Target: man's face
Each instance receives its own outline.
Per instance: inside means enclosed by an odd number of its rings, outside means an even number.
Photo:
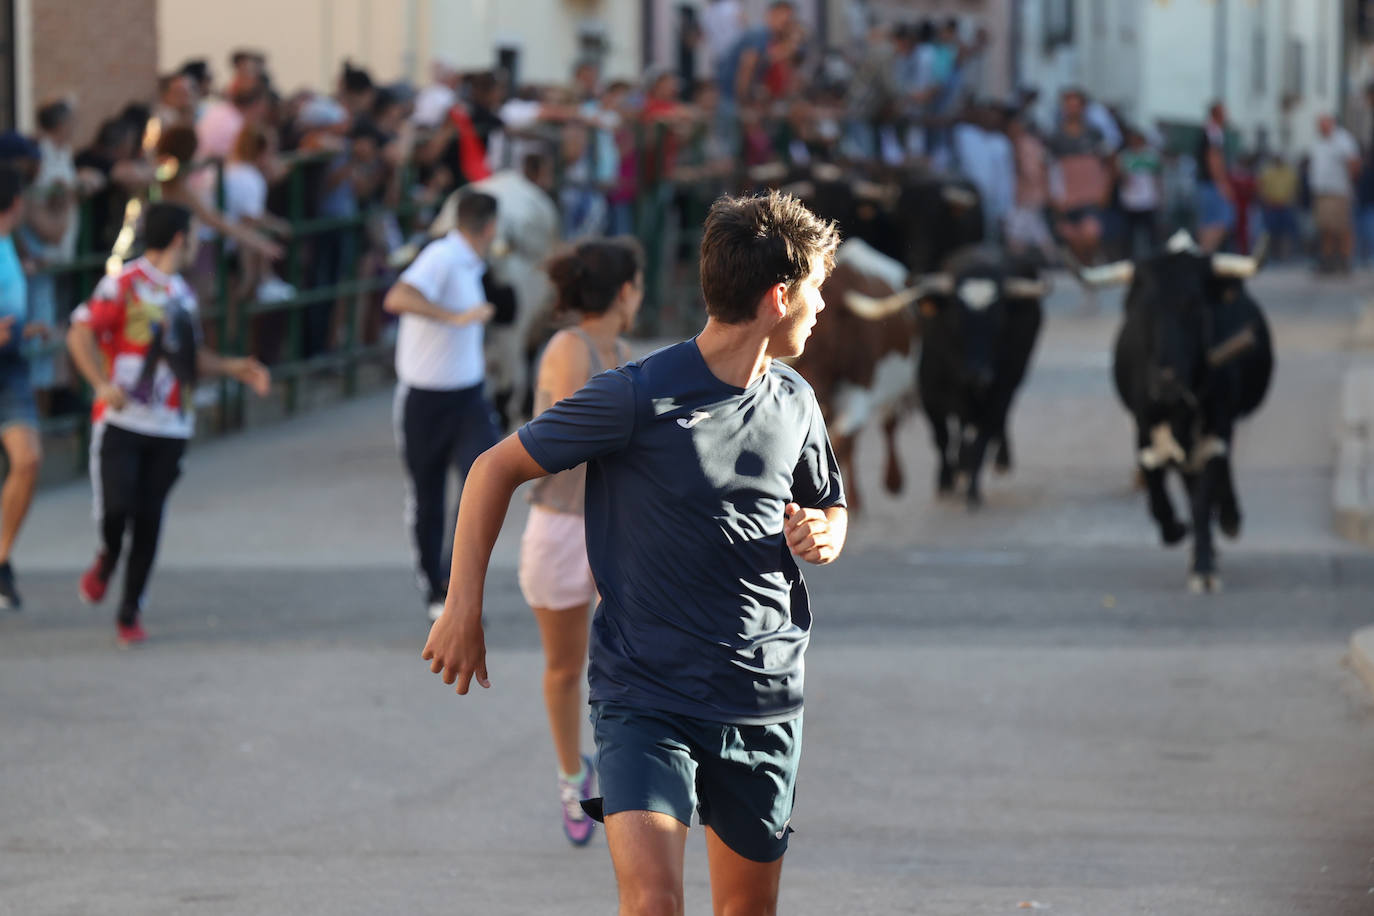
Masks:
[[[1070,120],[1076,120],[1082,117],[1084,106],[1083,98],[1077,93],[1065,93],[1061,99],[1061,105],[1064,117]]]
[[[794,12],[791,6],[787,4],[770,7],[767,14],[768,29],[776,35],[787,30],[792,26],[794,19]]]
[[[184,111],[193,107],[193,92],[191,82],[186,76],[179,76],[171,81],[167,88],[164,101],[171,108],[178,111]]]
[[[772,335],[768,355],[774,357],[794,357],[801,354],[816,322],[818,313],[825,308],[820,290],[826,279],[826,272],[823,259],[818,257],[813,260],[812,271],[788,298],[786,315],[781,319]]]
[[[497,220],[493,219],[488,226],[473,239],[474,247],[478,256],[484,259],[488,257],[498,232]]]
[[[1329,137],[1334,129],[1334,119],[1328,115],[1324,115],[1318,118],[1318,127],[1320,134],[1324,137]]]

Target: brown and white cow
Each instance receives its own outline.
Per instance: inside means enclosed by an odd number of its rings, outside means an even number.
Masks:
[[[822,408],[832,442],[845,479],[850,513],[861,511],[861,498],[854,468],[855,442],[863,427],[880,420],[886,441],[884,484],[889,493],[901,492],[903,476],[894,436],[902,415],[914,408],[917,322],[912,309],[874,310],[868,304],[889,299],[904,287],[908,272],[902,264],[882,254],[861,240],[851,238],[842,243],[836,254],[836,265],[821,292],[827,306],[817,315],[817,323],[804,352],[793,365],[811,385]]]

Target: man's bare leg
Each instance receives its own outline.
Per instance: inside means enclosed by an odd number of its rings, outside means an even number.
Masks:
[[[776,915],[782,862],[782,858],[770,863],[761,863],[743,857],[731,850],[708,825],[705,829],[714,916],[772,916]]]
[[[22,524],[28,512],[37,483],[41,465],[42,451],[37,429],[17,423],[0,432],[0,440],[8,456],[9,472],[0,491],[0,563],[8,561]]]
[[[608,845],[617,881],[620,916],[681,916],[684,912],[683,879],[685,847],[688,827],[670,815],[646,811],[627,811],[606,816],[604,824]],[[714,886],[714,864],[712,870]]]

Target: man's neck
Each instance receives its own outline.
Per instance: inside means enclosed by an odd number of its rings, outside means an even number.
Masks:
[[[149,250],[143,255],[152,266],[164,274],[170,276],[178,272],[176,252],[169,249],[155,250]]]
[[[772,359],[768,352],[770,341],[768,334],[755,322],[739,325],[731,325],[708,319],[707,324],[696,339],[696,344],[710,372],[721,381],[738,388],[746,388],[768,371]]]

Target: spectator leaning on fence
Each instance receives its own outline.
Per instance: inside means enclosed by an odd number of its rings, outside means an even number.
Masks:
[[[9,470],[0,493],[0,607],[18,611],[22,606],[10,558],[37,484],[42,455],[38,429],[37,411],[29,379],[29,368],[22,351],[22,343],[30,334],[26,281],[13,236],[22,218],[24,203],[22,178],[14,168],[0,164],[0,442],[7,455]]]
[[[1206,251],[1214,251],[1220,248],[1235,227],[1236,217],[1234,192],[1231,186],[1229,157],[1227,153],[1226,112],[1223,103],[1215,102],[1210,108],[1199,141],[1196,159],[1198,172],[1197,181],[1198,243]]]

